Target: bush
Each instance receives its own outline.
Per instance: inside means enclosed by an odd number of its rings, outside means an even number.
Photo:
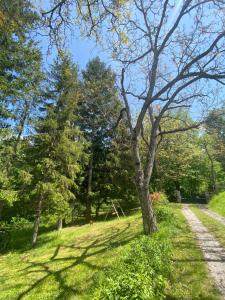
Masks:
[[[143,236],[131,242],[128,249],[123,257],[111,271],[105,274],[95,294],[95,300],[142,300],[165,299],[165,286],[170,273],[171,257],[171,250],[167,241],[161,240],[155,236],[151,237]]]
[[[165,193],[161,192],[153,192],[155,193],[151,193],[150,196],[154,206],[159,205],[165,205],[169,203],[168,199]]]
[[[158,222],[160,222],[164,221],[169,222],[173,220],[174,220],[174,214],[172,208],[170,206],[158,205],[157,205],[154,210],[155,212],[156,218]]]
[[[30,225],[31,227],[31,222],[24,218],[20,217],[12,217],[12,219],[10,223],[10,227],[16,228],[20,229],[29,227]]]

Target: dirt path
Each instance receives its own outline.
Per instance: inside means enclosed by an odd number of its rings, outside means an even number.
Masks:
[[[206,227],[202,225],[200,221],[187,205],[184,205],[182,209],[183,213],[187,220],[192,230],[195,234],[197,238],[199,244],[202,251],[212,277],[213,278],[218,289],[221,293],[225,300],[225,250],[221,246],[208,231]]]
[[[210,210],[206,207],[202,205],[199,208],[205,213],[216,220],[220,222],[224,225],[225,225],[225,218],[221,216],[215,212]]]

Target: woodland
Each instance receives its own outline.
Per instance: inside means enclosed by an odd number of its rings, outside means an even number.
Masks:
[[[219,299],[225,292],[225,265],[221,258],[221,267],[223,271],[224,287],[218,288],[217,281],[207,268],[204,252],[197,242],[184,210],[189,209],[224,248],[225,221],[216,221],[205,212],[211,211],[224,219],[225,215],[225,109],[224,95],[225,75],[225,2],[221,0],[185,0],[181,1],[109,0],[59,0],[43,2],[24,0],[0,0],[0,267],[1,299],[178,299]],[[68,48],[69,40],[78,30],[83,39],[91,39],[112,57],[110,62],[100,55],[89,59],[85,67],[81,67],[74,54]],[[48,54],[40,47],[44,39],[48,46]],[[52,50],[54,63],[46,63]]]

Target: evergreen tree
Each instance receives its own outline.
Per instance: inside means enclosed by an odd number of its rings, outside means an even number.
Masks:
[[[46,213],[55,217],[58,221],[59,229],[61,229],[63,219],[67,218],[71,214],[70,202],[74,200],[76,191],[78,188],[76,181],[77,177],[81,170],[83,156],[82,152],[85,144],[81,133],[75,124],[75,111],[78,100],[80,96],[79,84],[77,76],[77,68],[71,61],[68,55],[63,55],[53,66],[50,75],[50,88],[47,93],[48,95],[45,106],[45,115],[39,119],[36,129],[37,133],[34,137],[33,156],[35,166],[33,175],[35,183],[33,194],[36,201],[36,216],[35,218],[32,245],[36,244],[39,224],[42,210],[45,209]]]
[[[17,180],[22,157],[18,145],[24,131],[28,130],[28,124],[35,111],[40,99],[40,83],[43,79],[43,75],[41,71],[41,54],[34,41],[31,36],[34,29],[38,21],[38,17],[29,0],[14,0],[10,1],[0,0],[0,216],[4,206],[11,205],[16,201],[19,187]],[[14,154],[17,149],[17,155]]]
[[[2,0],[0,2],[0,128],[12,127],[14,136],[17,136],[17,142],[19,141],[34,111],[38,105],[40,97],[40,81],[44,78],[41,69],[41,53],[32,37],[32,33],[36,27],[39,21],[38,16],[35,12],[29,0],[14,0],[10,1]]]
[[[79,118],[78,123],[86,138],[89,143],[89,148],[88,152],[89,156],[89,163],[86,171],[86,175],[83,190],[86,196],[84,200],[86,205],[86,221],[89,222],[91,218],[91,210],[92,204],[96,198],[99,200],[99,194],[101,194],[101,184],[103,183],[102,179],[109,175],[109,169],[106,176],[107,167],[106,166],[107,159],[110,149],[112,143],[113,129],[120,114],[121,105],[115,83],[115,75],[98,57],[89,62],[85,71],[83,71],[83,97],[79,104]]]

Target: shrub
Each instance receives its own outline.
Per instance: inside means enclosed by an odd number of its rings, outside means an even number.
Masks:
[[[20,229],[25,228],[31,226],[31,222],[24,218],[20,217],[12,217],[12,219],[10,223],[10,225],[11,227]]]
[[[143,236],[131,242],[128,249],[122,258],[113,269],[105,274],[95,294],[95,300],[111,300],[115,299],[120,300],[142,300],[165,299],[165,294],[164,292],[167,280],[170,274],[171,254],[170,246],[166,240],[160,240],[156,235],[152,237]]]
[[[172,208],[169,206],[161,205],[157,205],[154,210],[155,212],[156,218],[158,222],[160,222],[164,221],[169,222],[173,220],[174,220],[174,214]]]
[[[151,193],[150,196],[154,206],[159,205],[163,205],[164,203],[164,205],[169,203],[168,199],[165,193],[161,192],[153,192],[155,193]]]

